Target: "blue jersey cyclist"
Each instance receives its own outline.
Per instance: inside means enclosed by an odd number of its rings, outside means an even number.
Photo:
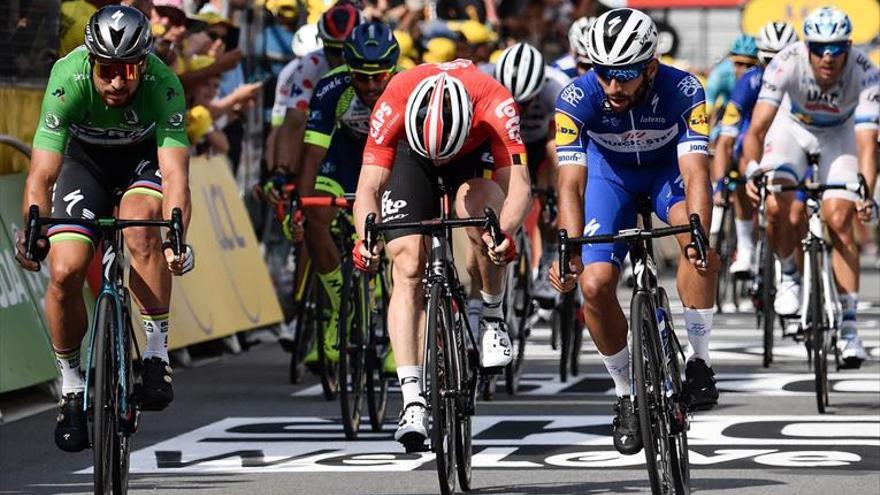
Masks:
[[[721,128],[716,125],[720,120],[727,103],[732,95],[736,83],[744,74],[748,70],[755,66],[758,62],[758,50],[754,37],[742,34],[735,38],[731,45],[728,57],[714,67],[710,73],[706,85],[706,96],[711,134],[711,141],[715,142]]]
[[[746,163],[740,163],[743,138],[749,126],[753,109],[758,100],[765,67],[779,51],[798,40],[794,27],[788,23],[772,21],[761,27],[757,40],[759,65],[747,70],[737,81],[721,119],[720,134],[716,142],[712,170],[713,180],[718,181],[732,168],[745,175]],[[749,273],[754,245],[752,237],[754,209],[746,197],[745,188],[737,188],[734,198],[735,219],[734,221],[737,238],[736,253],[729,268],[730,273]],[[713,221],[712,230],[720,229],[720,215],[716,215],[716,221]],[[721,203],[720,193],[716,192],[716,205]],[[803,215],[802,208],[796,214]]]
[[[558,160],[559,227],[589,235],[611,233],[636,226],[637,197],[649,197],[656,215],[670,224],[686,224],[690,213],[698,213],[705,225],[710,218],[711,200],[708,159],[708,128],[704,92],[698,80],[689,73],[660,64],[656,58],[657,30],[650,17],[634,9],[614,9],[600,16],[590,29],[590,52],[594,70],[568,85],[557,100],[556,137]],[[631,395],[630,352],[627,343],[627,323],[616,294],[621,261],[626,254],[626,245],[584,245],[582,258],[572,258],[570,270],[579,275],[560,280],[558,266],[551,268],[551,281],[559,291],[573,290],[577,278],[585,301],[584,310],[588,328],[613,382],[618,397],[613,425],[614,445],[620,453],[631,455],[641,450],[642,444]],[[708,351],[712,322],[718,256],[711,252],[708,267],[681,253],[677,281],[690,343],[693,350],[686,367],[685,400],[691,410],[707,409],[717,404],[717,395]],[[683,245],[690,240],[685,236],[678,239]]]
[[[345,65],[333,69],[320,80],[316,86],[309,104],[309,116],[306,126],[301,172],[297,178],[297,188],[303,196],[315,194],[333,196],[341,196],[355,191],[360,170],[363,151],[369,131],[370,116],[373,108],[395,71],[400,49],[390,28],[381,22],[367,22],[356,27],[346,39],[343,50]],[[331,314],[325,331],[326,355],[331,362],[339,358],[335,345],[342,286],[342,275],[339,255],[330,233],[330,225],[336,213],[332,206],[306,209],[305,241],[319,279],[329,298]],[[317,361],[317,352],[314,348],[305,359],[306,364]],[[388,363],[392,373],[395,368],[392,363]]]

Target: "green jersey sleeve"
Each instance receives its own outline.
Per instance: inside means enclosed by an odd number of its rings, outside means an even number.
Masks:
[[[33,148],[64,153],[70,136],[69,129],[71,123],[78,121],[86,110],[88,105],[84,98],[88,97],[83,94],[83,81],[89,82],[88,64],[82,65],[81,48],[72,52],[55,63],[51,71],[47,87],[43,98],[40,117],[33,141]]]
[[[147,63],[152,64],[151,71],[156,77],[156,89],[153,93],[154,99],[153,103],[157,109],[155,136],[158,148],[169,147],[189,147],[189,142],[186,132],[185,123],[186,105],[182,85],[176,74],[157,58],[151,55]]]

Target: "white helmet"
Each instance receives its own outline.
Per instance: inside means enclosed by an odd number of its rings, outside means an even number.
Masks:
[[[658,36],[655,24],[651,18],[641,11],[627,8],[612,9],[601,16],[592,24],[589,34],[588,50],[593,64],[612,67],[630,65],[651,60],[655,55]]]
[[[789,45],[798,41],[794,26],[785,22],[771,21],[763,26],[760,30],[757,38],[758,56],[762,63],[767,64],[774,55]]]
[[[540,92],[544,84],[544,58],[540,51],[532,45],[525,43],[517,43],[504,50],[494,68],[494,77],[509,90],[516,102],[525,102]]]
[[[568,37],[571,50],[578,62],[590,64],[588,45],[589,43],[589,30],[596,19],[595,17],[588,17],[584,16],[574,21],[568,32]]]
[[[442,161],[450,159],[462,149],[470,130],[473,112],[473,105],[463,83],[458,79],[444,72],[426,78],[419,83],[408,98],[405,110],[405,127],[407,139],[412,150],[424,157],[434,161]]]
[[[831,43],[849,41],[852,33],[852,24],[847,14],[837,8],[831,7],[820,7],[812,12],[804,19],[803,26],[805,40],[809,42]]]
[[[314,24],[305,24],[298,29],[294,35],[292,41],[292,49],[296,57],[302,57],[309,53],[317,50],[323,47],[323,41],[318,35],[318,27]]]

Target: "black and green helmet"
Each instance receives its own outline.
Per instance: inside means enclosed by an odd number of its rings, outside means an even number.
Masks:
[[[361,72],[377,72],[390,70],[396,65],[400,51],[399,46],[391,30],[386,24],[376,21],[372,21],[361,24],[354,29],[345,41],[344,48],[344,60],[351,70]]]

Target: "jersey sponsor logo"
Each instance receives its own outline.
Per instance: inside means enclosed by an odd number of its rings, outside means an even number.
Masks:
[[[701,103],[692,108],[687,118],[687,122],[689,130],[700,135],[709,135],[709,121],[707,116],[705,103],[701,102]]]
[[[820,111],[832,113],[839,113],[840,111],[839,105],[840,93],[836,92],[828,93],[823,92],[816,87],[811,87],[806,91],[807,101],[804,106],[808,111]]]
[[[880,84],[880,71],[874,71],[860,81],[860,85],[861,89],[872,88]]]
[[[317,109],[313,109],[309,111],[308,122],[312,123],[320,121],[322,117],[322,113],[321,110]]]
[[[444,71],[453,71],[451,70],[466,68],[474,64],[469,60],[462,59],[458,59],[453,61],[442,63],[437,65],[437,68]]]
[[[342,84],[343,80],[342,78],[333,78],[317,91],[315,93],[316,98],[323,98],[326,94]],[[311,87],[311,82],[308,82],[308,87],[306,84],[307,81],[303,81],[303,86],[307,89]]]
[[[408,203],[406,200],[399,199],[397,200],[391,198],[391,190],[386,190],[383,194],[381,204],[383,221],[397,220],[405,217],[409,214],[400,214],[400,210],[406,207]]]
[[[656,114],[657,112],[657,107],[659,103],[660,98],[659,95],[655,94],[652,99],[651,102],[652,112]]]
[[[86,125],[80,124],[70,126],[70,131],[72,135],[83,141],[91,144],[104,145],[122,145],[138,143],[151,133],[156,125],[151,123],[148,127],[132,129],[105,128],[91,127]]]
[[[500,119],[508,118],[507,119],[504,126],[510,139],[518,143],[522,143],[520,132],[520,118],[514,98],[510,97],[499,104],[494,110],[494,115]]]
[[[702,89],[702,86],[699,81],[693,75],[689,75],[677,83],[678,88],[684,96],[688,97],[692,97],[697,94],[698,91]]]
[[[168,86],[170,87],[166,87],[165,98],[166,96],[166,101],[170,101],[174,99],[178,94],[176,90],[172,87]]]
[[[167,123],[170,127],[175,128],[179,128],[183,125],[184,117],[182,113],[178,112],[169,115]]]
[[[63,103],[64,103],[65,89],[62,87],[57,87],[51,94],[57,98]]]
[[[666,124],[666,118],[659,116],[642,116],[639,120],[640,123],[647,124]]]
[[[370,135],[377,144],[382,144],[387,134],[383,131],[386,126],[386,119],[392,115],[393,111],[389,104],[387,102],[383,101],[377,110],[373,112],[370,125]]]
[[[111,17],[111,18],[114,22],[114,29],[118,31],[119,29],[120,31],[120,23],[123,18],[125,14],[122,10],[118,10],[118,11],[114,13]]]
[[[561,152],[557,154],[557,160],[560,165],[567,164],[586,165],[586,154],[582,152]]]
[[[762,82],[762,85],[763,89],[774,92],[778,91],[778,86],[765,80],[765,81]]]
[[[609,127],[616,127],[620,125],[621,121],[619,118],[611,116],[603,116],[601,119],[602,125]]]
[[[61,124],[61,119],[55,114],[51,112],[47,112],[44,117],[44,123],[47,128],[52,130],[56,130],[60,128]]]
[[[579,134],[578,126],[572,118],[565,114],[558,111],[555,115],[556,139],[557,146],[564,146],[569,145],[577,141]]]
[[[601,225],[596,218],[591,218],[589,222],[585,226],[583,230],[583,236],[594,236],[598,231],[601,227]]]
[[[612,151],[620,153],[630,153],[654,151],[668,144],[674,139],[678,132],[678,125],[674,125],[666,129],[646,130],[633,130],[620,133],[599,133],[588,131],[588,136],[598,144]]]
[[[680,156],[691,153],[708,154],[708,143],[705,141],[699,140],[701,141],[689,141],[678,144],[677,148],[677,152],[678,156]]]
[[[74,81],[83,81],[88,80],[89,76],[85,73],[74,73],[73,76]]]
[[[122,117],[124,123],[130,125],[137,125],[139,122],[139,117],[134,109],[130,108],[123,112]]]
[[[740,123],[741,115],[739,109],[736,105],[732,103],[728,103],[725,108],[725,111],[722,118],[722,125],[727,126],[736,126]]]
[[[870,61],[861,53],[857,53],[855,60],[856,64],[859,65],[864,72],[870,72],[872,68]]]
[[[560,98],[561,99],[571,105],[574,106],[578,105],[585,95],[583,90],[573,84],[569,84],[561,93]]]
[[[376,160],[374,153],[370,152],[364,152],[362,160],[364,164],[375,164]]]

